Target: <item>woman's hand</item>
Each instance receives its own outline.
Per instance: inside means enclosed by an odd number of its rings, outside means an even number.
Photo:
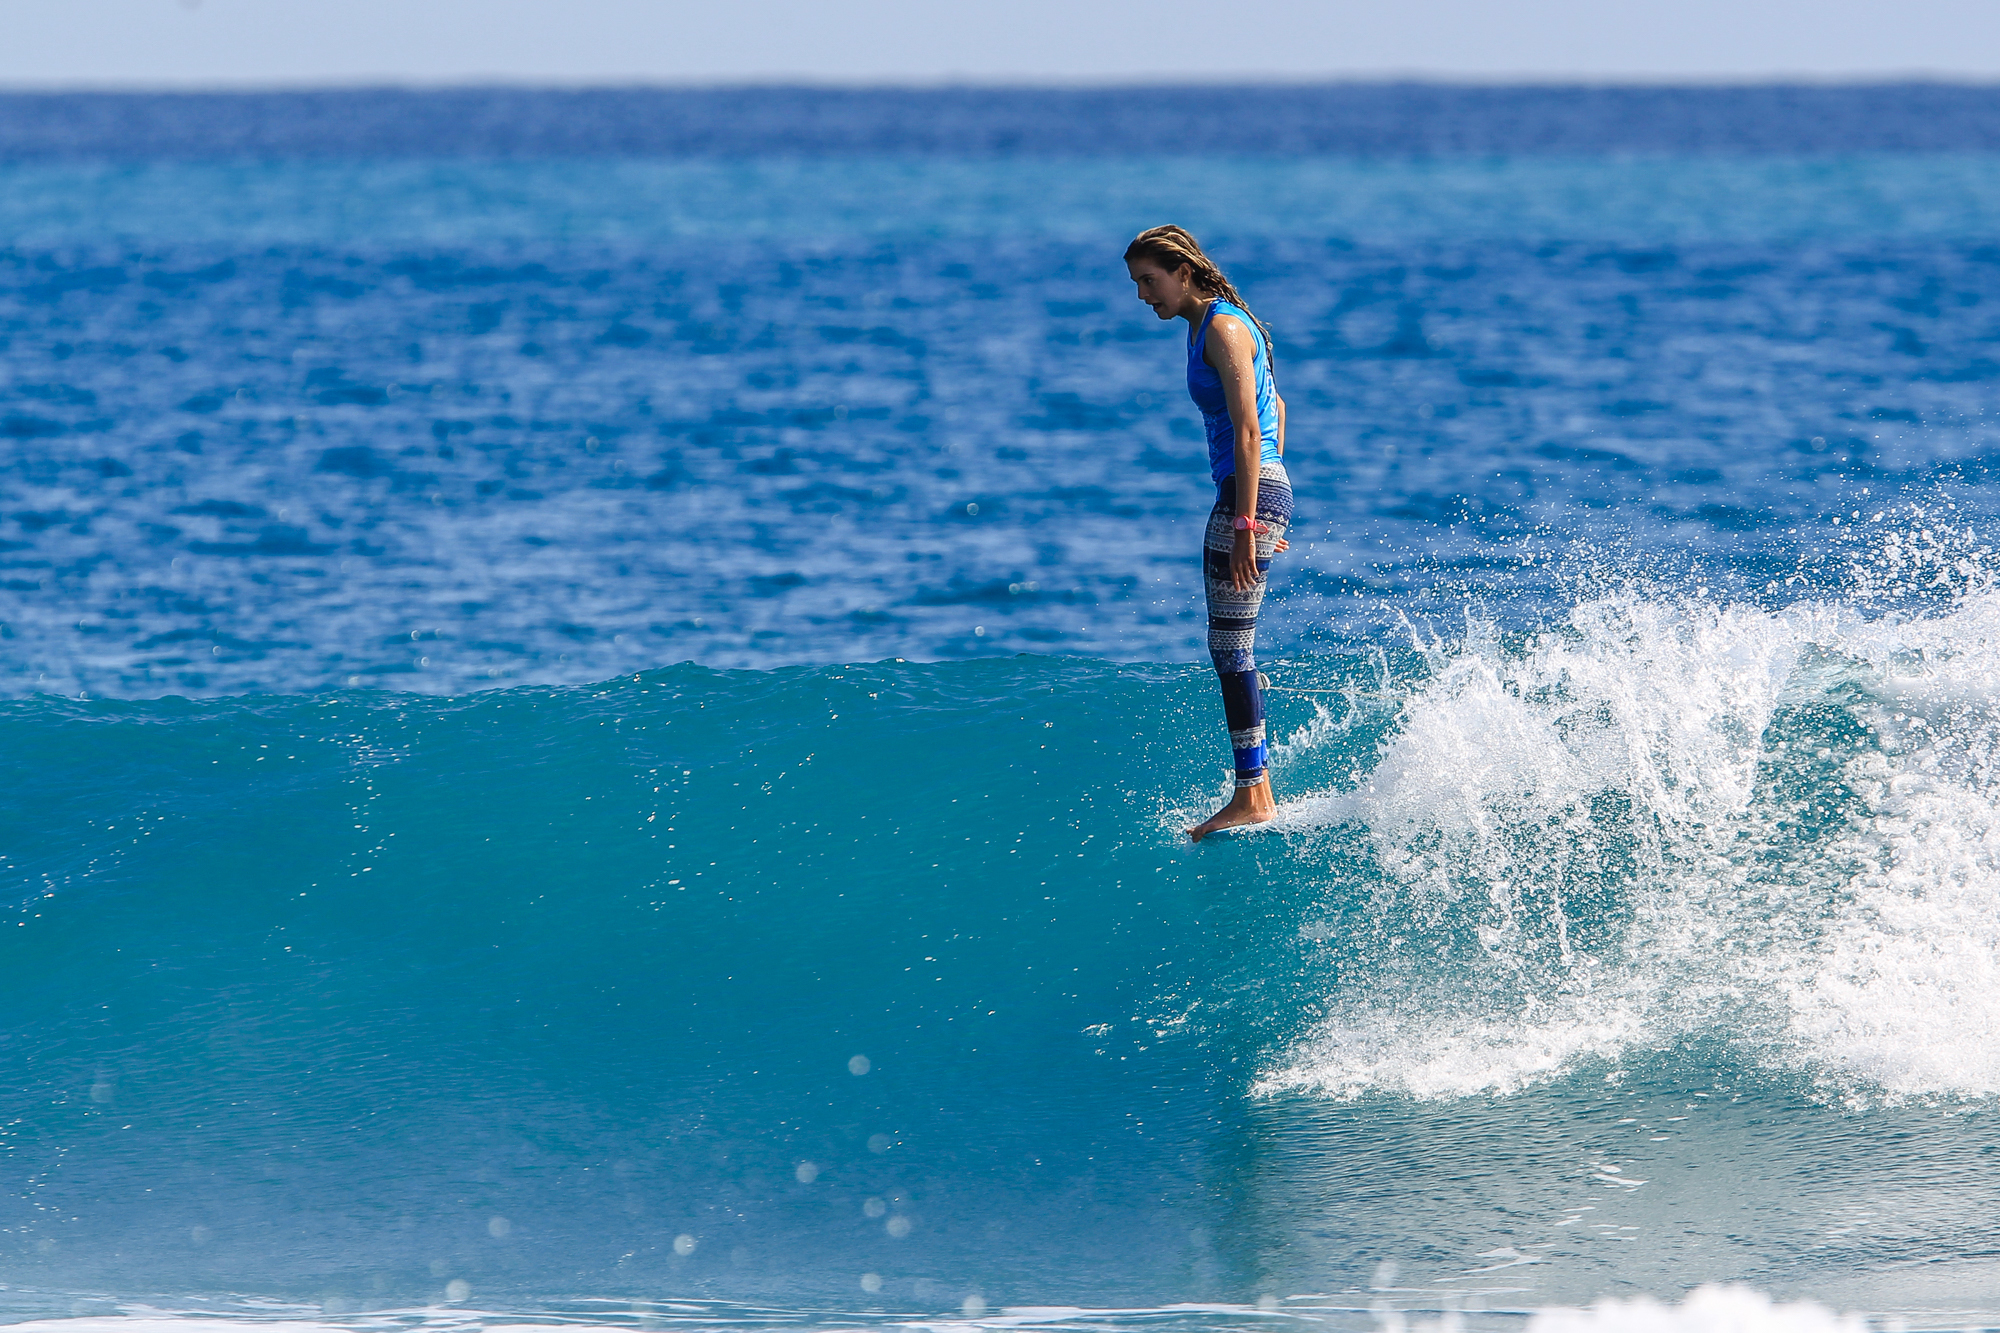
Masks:
[[[1247,591],[1264,576],[1256,569],[1255,530],[1239,530],[1235,532],[1231,556],[1231,570],[1233,586],[1239,591]],[[1289,543],[1284,537],[1276,537],[1273,543],[1273,554],[1285,552],[1289,549]]]
[[[1231,558],[1231,575],[1234,588],[1240,592],[1251,590],[1262,577],[1256,566],[1255,537],[1253,530],[1240,529],[1235,532]]]

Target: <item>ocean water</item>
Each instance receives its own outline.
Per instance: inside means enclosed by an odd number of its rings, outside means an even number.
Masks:
[[[2000,746],[1999,429],[2000,93],[1897,88],[1646,93],[1392,89],[1267,99],[1262,139],[1174,154],[1134,140],[1165,94],[722,93],[587,103],[563,93],[0,101],[0,884],[0,1317],[47,1333],[737,1326],[1647,1330],[2000,1328]],[[1177,336],[1132,299],[1117,256],[1132,231],[1173,218],[1201,234],[1275,331],[1300,517],[1265,613],[1278,823],[1190,848],[1180,831],[1218,800],[1228,756],[1201,633],[1195,553],[1209,494]]]

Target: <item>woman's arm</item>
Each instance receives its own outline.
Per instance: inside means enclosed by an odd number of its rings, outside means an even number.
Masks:
[[[1235,435],[1236,514],[1250,518],[1253,527],[1235,529],[1231,560],[1232,582],[1239,591],[1250,589],[1258,580],[1255,558],[1255,525],[1261,460],[1261,424],[1257,410],[1254,366],[1255,344],[1248,330],[1233,316],[1218,314],[1210,322],[1204,358],[1218,371]]]

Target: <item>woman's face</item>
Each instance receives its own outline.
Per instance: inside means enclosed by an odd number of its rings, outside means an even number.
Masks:
[[[1192,289],[1190,266],[1184,264],[1172,272],[1165,270],[1155,261],[1142,258],[1128,262],[1128,271],[1136,286],[1138,298],[1150,306],[1161,320],[1168,320],[1185,315],[1190,307],[1199,304],[1201,298]]]

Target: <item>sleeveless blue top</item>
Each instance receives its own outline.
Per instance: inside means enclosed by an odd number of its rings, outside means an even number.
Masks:
[[[1249,331],[1255,346],[1253,360],[1256,400],[1261,436],[1260,471],[1275,470],[1281,477],[1285,471],[1277,449],[1278,429],[1275,388],[1264,338],[1255,321],[1245,311],[1227,300],[1215,298],[1190,341],[1186,375],[1190,396],[1203,415],[1213,481],[1218,485],[1235,472],[1235,428],[1229,414],[1220,374],[1203,360],[1208,327],[1217,313],[1233,315]]]

